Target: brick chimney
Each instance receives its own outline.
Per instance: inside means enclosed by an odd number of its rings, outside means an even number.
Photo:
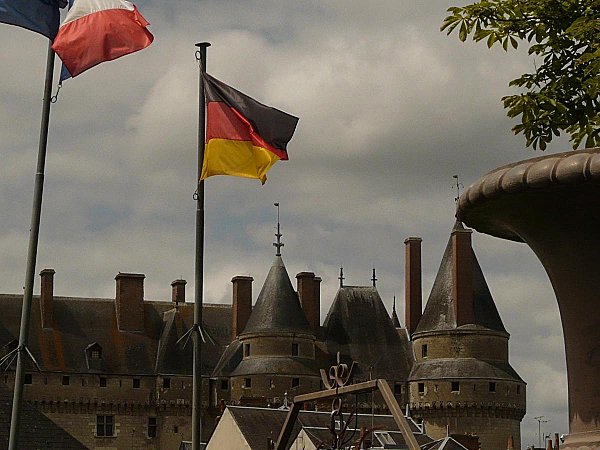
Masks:
[[[301,305],[307,319],[312,330],[316,335],[319,332],[320,324],[320,280],[315,284],[315,274],[311,272],[301,272],[296,275],[297,283],[297,289]]]
[[[451,238],[452,246],[452,298],[457,326],[473,323],[473,255],[471,241],[472,231],[467,229],[457,229],[452,232]]]
[[[144,284],[145,274],[120,273],[115,277],[116,283],[116,307],[117,323],[119,331],[144,331],[144,307],[143,303],[144,297]]]
[[[314,291],[314,295],[316,306],[316,327],[314,330],[315,335],[318,339],[320,331],[320,288],[322,280],[321,277],[316,276],[313,280]]]
[[[411,337],[418,325],[422,315],[422,285],[421,262],[421,247],[422,239],[418,237],[409,237],[404,241],[405,245],[406,254],[405,265],[405,327]]]
[[[560,446],[559,434],[558,433],[554,433],[554,449],[552,450],[559,450]]]
[[[185,288],[187,281],[182,279],[178,279],[171,282],[172,290],[172,302],[177,304],[181,303],[185,303]]]
[[[55,271],[52,269],[47,268],[42,270],[40,273],[41,280],[40,297],[41,324],[42,328],[53,328],[53,282]]]
[[[252,309],[252,286],[253,278],[248,276],[237,276],[232,278],[233,287],[232,322],[232,341],[236,339],[237,337],[244,329],[250,316]]]
[[[548,439],[546,442],[546,450],[553,450],[553,443],[551,439]]]

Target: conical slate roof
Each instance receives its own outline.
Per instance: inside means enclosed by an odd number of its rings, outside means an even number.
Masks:
[[[255,333],[285,332],[294,333],[313,334],[299,301],[298,295],[293,288],[281,256],[276,256],[274,261],[244,330],[239,336]]]
[[[450,237],[422,317],[414,333],[430,331],[445,330],[457,328],[452,295],[453,282],[452,273],[452,259],[453,255],[452,242]],[[482,272],[474,251],[472,255],[473,271],[473,325],[493,330],[506,332]],[[452,231],[464,228],[461,222],[457,221]]]
[[[371,366],[374,376],[391,380],[406,380],[413,364],[413,353],[406,334],[398,333],[375,287],[344,286],[340,288],[324,322],[326,348],[329,354],[335,355],[339,351],[341,355],[349,358],[359,364],[358,371],[367,375]]]

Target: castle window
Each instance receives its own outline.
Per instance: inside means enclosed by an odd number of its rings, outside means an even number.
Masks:
[[[70,385],[70,376],[63,376],[62,379],[62,385],[65,386]]]
[[[421,382],[419,383],[418,384],[418,393],[421,394],[425,394],[425,384]]]
[[[247,388],[251,388],[251,378],[245,378],[244,383],[244,387]]]
[[[518,396],[520,393],[520,387],[522,386],[518,385],[516,387],[516,392]]]
[[[496,382],[489,382],[489,392],[496,392]]]
[[[422,358],[426,358],[428,355],[428,346],[427,344],[423,344],[421,348],[422,354]]]
[[[24,377],[24,384],[32,384],[32,374],[28,373],[26,373]]]
[[[394,393],[395,395],[399,395],[402,394],[403,390],[403,384],[401,383],[394,383]]]
[[[177,433],[175,434],[179,433],[178,426],[179,425],[174,425],[173,428],[173,433]]]
[[[250,356],[250,345],[249,343],[245,343],[244,346],[244,357],[246,357]]]
[[[292,378],[291,386],[292,388],[296,388],[299,387],[300,383],[300,379],[298,378]]]
[[[156,417],[149,417],[148,420],[148,427],[147,434],[148,432],[148,437],[153,438],[157,436],[157,421]]]
[[[458,381],[454,381],[452,382],[451,383],[451,392],[459,392],[460,390],[460,383]]]
[[[133,381],[133,388],[137,389],[140,388],[140,379],[138,378],[134,378]]]
[[[221,390],[227,390],[228,388],[228,379],[221,379]]]
[[[96,437],[112,437],[114,433],[114,429],[113,425],[114,421],[114,417],[109,415],[98,415],[97,418]]]
[[[269,386],[271,389],[275,387],[274,381],[275,380],[271,379],[269,381]]]
[[[105,377],[100,377],[99,382],[99,386],[102,387],[107,387],[107,378]]]
[[[167,389],[171,387],[171,378],[163,378],[163,388]]]
[[[93,350],[91,350],[90,354],[90,358],[96,360],[101,359],[101,350],[97,349]]]
[[[297,343],[292,343],[292,356],[299,356],[299,344]]]

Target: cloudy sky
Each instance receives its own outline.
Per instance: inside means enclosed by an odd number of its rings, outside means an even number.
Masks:
[[[230,303],[232,276],[253,275],[257,294],[272,260],[276,213],[272,202],[280,201],[285,262],[291,275],[307,269],[322,277],[323,319],[337,289],[339,268],[343,265],[348,285],[369,285],[372,267],[377,268],[378,288],[390,311],[394,294],[403,318],[404,268],[404,239],[410,235],[423,237],[424,295],[428,295],[454,220],[453,174],[466,186],[499,165],[540,155],[524,148],[524,138],[512,134],[499,98],[512,92],[507,81],[533,68],[535,62],[524,54],[459,41],[438,31],[447,8],[461,1],[333,0],[326,1],[252,0],[235,2],[184,0],[165,2],[138,0],[137,5],[150,24],[156,41],[144,51],[95,68],[66,83],[52,109],[37,271],[50,266],[56,270],[55,288],[57,295],[113,297],[115,275],[120,271],[146,273],[146,299],[170,300],[170,281],[181,277],[188,280],[188,296],[193,293],[194,232],[197,149],[198,67],[194,54],[196,41],[209,41],[208,72],[259,100],[301,117],[289,149],[290,161],[275,164],[264,187],[258,181],[215,176],[206,182],[205,300],[209,302]],[[561,326],[554,295],[540,263],[526,246],[474,233],[475,250],[508,332],[512,365],[528,383],[527,414],[522,423],[523,447],[537,442],[537,416],[546,416],[543,432],[568,432],[566,374]],[[2,75],[0,90],[0,292],[21,293],[24,278],[47,46],[44,37],[4,24],[0,28]],[[565,138],[552,145],[546,153],[571,149]]]

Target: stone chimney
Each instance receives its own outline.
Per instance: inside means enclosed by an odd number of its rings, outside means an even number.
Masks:
[[[55,271],[49,268],[47,269],[43,269],[40,273],[41,280],[40,297],[41,323],[42,328],[53,328],[53,282]]]
[[[421,245],[422,239],[418,237],[409,237],[404,241],[406,250],[405,269],[405,325],[409,336],[412,336],[418,325],[422,315],[422,285],[421,262]]]
[[[172,290],[172,301],[176,304],[185,303],[185,288],[187,281],[182,279],[178,279],[171,282]]]
[[[554,433],[554,450],[559,450],[560,446],[559,434],[558,433]]]
[[[454,310],[457,326],[473,323],[473,255],[471,243],[471,239],[472,231],[467,229],[454,229],[451,235],[452,249],[452,298],[454,306]]]
[[[232,321],[232,341],[236,339],[237,337],[244,329],[250,316],[252,309],[252,286],[253,278],[248,276],[237,276],[232,278],[233,288]]]
[[[143,303],[144,297],[144,284],[145,274],[120,273],[115,277],[116,283],[116,307],[117,323],[119,331],[144,331],[144,307]]]
[[[548,439],[546,442],[546,450],[553,450],[553,443],[551,439]]]
[[[301,272],[296,275],[297,281],[297,290],[302,308],[313,333],[318,334],[320,326],[320,277],[318,282],[315,283],[315,274],[311,272]]]

